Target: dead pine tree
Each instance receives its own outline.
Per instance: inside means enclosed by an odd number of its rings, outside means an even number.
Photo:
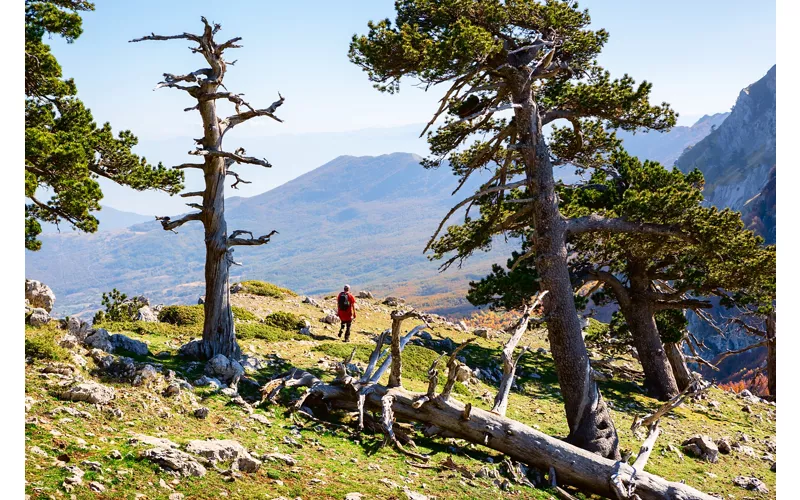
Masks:
[[[236,180],[230,187],[237,188],[238,183],[248,183],[230,168],[234,163],[256,165],[269,168],[271,164],[267,160],[246,156],[242,147],[232,152],[223,150],[222,143],[225,134],[237,125],[256,117],[269,117],[281,123],[275,112],[285,99],[281,96],[267,108],[256,109],[242,99],[242,95],[229,92],[223,83],[227,66],[234,64],[223,59],[224,50],[239,48],[240,36],[218,44],[214,38],[221,28],[219,24],[211,24],[202,16],[204,28],[201,35],[186,33],[167,36],[152,34],[130,42],[174,40],[187,40],[195,44],[190,50],[203,56],[208,66],[183,75],[164,73],[164,80],[157,85],[156,89],[164,87],[185,91],[198,102],[184,111],[199,111],[203,124],[203,137],[196,140],[197,149],[188,153],[200,157],[202,163],[187,163],[173,167],[177,169],[197,169],[203,172],[205,183],[204,191],[182,193],[182,197],[201,197],[203,203],[186,203],[197,210],[179,218],[157,217],[165,230],[172,231],[190,221],[199,221],[204,225],[206,250],[205,277],[206,287],[203,337],[201,342],[192,342],[181,349],[185,355],[209,358],[219,354],[238,359],[241,354],[236,338],[229,293],[229,267],[236,263],[233,258],[233,247],[240,245],[264,245],[276,231],[255,238],[250,231],[236,230],[228,235],[224,207],[224,183],[229,176]],[[216,102],[221,99],[229,101],[235,105],[235,114],[224,118],[218,117]]]
[[[430,457],[412,450],[413,442],[407,438],[410,448],[403,444],[398,435],[399,421],[423,424],[425,437],[449,437],[461,439],[501,452],[514,461],[522,462],[540,470],[549,470],[552,485],[571,485],[583,492],[621,500],[661,500],[665,499],[708,500],[714,498],[683,483],[672,482],[643,471],[659,433],[658,420],[686,397],[688,390],[654,413],[637,419],[632,430],[642,426],[650,431],[633,466],[624,461],[608,459],[542,433],[524,424],[494,412],[459,402],[452,394],[460,367],[456,357],[474,338],[467,340],[449,354],[446,365],[447,373],[442,391],[437,394],[441,357],[433,362],[428,372],[429,384],[426,393],[411,392],[403,387],[399,375],[402,367],[400,356],[407,342],[425,326],[421,324],[401,338],[398,325],[394,330],[392,356],[383,347],[388,330],[378,338],[364,374],[357,378],[347,372],[347,359],[338,365],[337,377],[328,384],[311,373],[295,369],[267,383],[261,390],[265,400],[274,401],[281,388],[306,387],[306,391],[292,404],[291,410],[318,421],[333,409],[355,410],[358,414],[358,428],[363,430],[367,410],[379,412],[381,417],[378,430],[386,435],[386,443],[418,462],[430,462]],[[390,364],[393,375],[386,386],[377,383]],[[399,324],[405,314],[396,311],[392,316]],[[375,371],[378,361],[385,355],[380,368]],[[417,465],[428,468],[436,466],[424,464]]]

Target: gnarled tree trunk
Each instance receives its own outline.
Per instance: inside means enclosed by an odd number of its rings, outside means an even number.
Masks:
[[[527,189],[532,199],[535,259],[542,291],[548,291],[544,307],[551,350],[565,406],[570,431],[568,441],[582,448],[606,457],[619,458],[618,437],[606,405],[592,376],[588,353],[583,339],[575,305],[567,261],[567,225],[559,210],[549,149],[542,131],[542,123],[537,104],[533,97],[531,68],[524,67],[512,71],[509,76],[519,139],[520,153],[524,161]]]
[[[776,314],[774,311],[767,316],[765,323],[766,335],[768,352],[767,361],[768,387],[769,395],[776,399],[777,362],[776,337]]]
[[[184,75],[164,74],[165,80],[155,88],[166,87],[187,91],[198,103],[185,111],[198,110],[202,119],[204,132],[202,139],[196,140],[198,148],[188,154],[204,157],[203,163],[188,163],[173,167],[180,169],[199,169],[204,173],[205,187],[204,191],[183,193],[182,197],[202,196],[202,205],[190,202],[186,205],[198,210],[173,221],[170,217],[157,217],[165,230],[172,231],[190,221],[200,221],[204,224],[206,251],[205,274],[206,285],[203,338],[198,351],[192,352],[209,358],[221,353],[230,358],[239,358],[241,354],[236,338],[230,302],[229,281],[229,267],[234,263],[232,254],[234,245],[260,245],[268,243],[275,231],[257,238],[251,232],[238,230],[228,235],[224,211],[224,182],[228,175],[235,177],[234,188],[243,180],[230,167],[237,162],[272,167],[266,160],[246,156],[241,148],[232,153],[222,150],[222,140],[225,133],[235,126],[254,117],[267,116],[279,121],[274,113],[284,100],[282,96],[267,109],[254,109],[237,94],[226,91],[220,93],[227,65],[223,57],[224,50],[240,47],[238,37],[217,45],[214,36],[221,28],[218,24],[210,25],[203,16],[204,31],[202,35],[186,33],[172,36],[152,35],[130,41],[186,39],[198,45],[190,50],[202,54],[209,66]],[[225,99],[235,104],[236,114],[223,119],[217,115],[216,99]],[[240,237],[247,234],[249,238]]]

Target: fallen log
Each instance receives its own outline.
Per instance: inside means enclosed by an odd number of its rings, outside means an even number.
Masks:
[[[415,408],[414,403],[427,395],[411,392],[399,386],[391,389],[371,383],[371,389],[363,398],[366,407],[383,412],[386,394],[391,390],[391,410],[396,418],[431,425],[450,435],[491,448],[507,455],[512,459],[542,470],[554,469],[560,484],[567,484],[587,492],[618,499],[613,481],[624,486],[624,491],[633,493],[643,500],[710,500],[714,498],[685,484],[669,481],[643,471],[636,471],[628,464],[607,459],[547,435],[519,422],[473,406],[468,420],[463,420],[465,405],[450,397],[445,398],[437,397]],[[340,401],[355,405],[359,397],[358,384],[345,384],[337,381],[327,384],[296,373],[292,377],[294,386],[300,380],[311,388],[304,398],[304,406]]]

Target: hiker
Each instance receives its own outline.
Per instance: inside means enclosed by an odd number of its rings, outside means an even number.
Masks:
[[[340,293],[337,300],[338,306],[338,316],[341,321],[341,326],[337,337],[341,338],[344,330],[345,332],[344,342],[349,342],[352,321],[356,318],[355,305],[355,297],[351,294],[349,285],[344,285],[344,291]]]

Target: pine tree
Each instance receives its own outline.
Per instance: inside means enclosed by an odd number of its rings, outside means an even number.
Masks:
[[[44,39],[45,35],[58,35],[71,44],[82,32],[80,12],[94,10],[93,3],[81,0],[26,0],[25,22],[25,196],[29,202],[25,206],[25,248],[38,251],[42,246],[38,236],[42,230],[40,222],[67,223],[80,231],[95,232],[99,224],[92,212],[99,210],[103,194],[97,179],[101,177],[137,190],[156,189],[175,195],[182,188],[183,172],[166,170],[162,165],[152,166],[131,151],[139,140],[129,131],[122,131],[115,137],[109,122],[98,128],[91,113],[77,97],[77,88],[73,79],[63,79],[61,68]],[[43,195],[51,195],[49,200],[42,199]]]
[[[230,299],[229,270],[234,263],[233,252],[235,246],[255,246],[267,244],[276,231],[256,237],[248,230],[234,230],[229,235],[225,218],[225,182],[228,175],[236,179],[230,187],[236,188],[241,181],[248,184],[231,167],[235,164],[250,164],[268,168],[272,165],[264,159],[248,156],[242,147],[232,152],[222,150],[223,137],[236,126],[256,117],[268,117],[281,122],[275,113],[285,100],[281,96],[267,108],[255,109],[238,94],[228,91],[222,83],[228,66],[234,64],[223,58],[225,50],[240,48],[238,36],[218,44],[214,37],[222,27],[218,24],[210,24],[205,17],[200,17],[204,27],[202,34],[185,33],[166,36],[152,34],[130,42],[175,40],[186,40],[197,45],[189,49],[203,56],[208,66],[184,75],[165,73],[164,78],[157,86],[184,91],[198,102],[184,111],[198,111],[203,122],[203,136],[195,140],[198,148],[188,153],[202,158],[202,163],[187,163],[173,167],[178,170],[195,169],[203,173],[205,184],[203,191],[181,193],[181,197],[200,197],[202,203],[186,203],[196,210],[176,219],[158,217],[164,229],[173,232],[186,223],[195,221],[203,223],[206,246],[204,320],[203,339],[199,342],[193,341],[181,347],[181,354],[190,357],[211,358],[219,354],[237,360],[242,355],[236,337]],[[229,101],[234,105],[235,113],[225,118],[218,117],[217,100]]]
[[[533,229],[530,237],[542,288],[548,292],[544,302],[549,338],[567,415],[570,442],[604,456],[619,458],[618,438],[606,406],[594,382],[573,299],[566,258],[566,237],[599,230],[615,232],[654,230],[626,220],[589,217],[568,220],[560,214],[553,173],[555,165],[588,161],[605,151],[600,132],[607,127],[634,130],[642,127],[665,130],[674,125],[676,115],[666,104],[650,105],[650,83],[638,84],[627,75],[615,80],[596,61],[609,36],[605,30],[590,30],[590,16],[573,1],[493,0],[400,0],[396,2],[396,21],[370,22],[368,35],[354,36],[350,49],[350,59],[365,70],[380,91],[398,92],[400,79],[410,76],[428,88],[442,84],[449,86],[429,126],[445,115],[444,124],[428,137],[432,155],[425,164],[432,169],[446,161],[463,183],[475,171],[488,168],[494,175],[474,194],[455,206],[442,224],[463,205],[492,201],[493,205],[469,230],[478,232],[485,242],[506,229],[499,223],[516,205],[515,218],[525,219]],[[573,127],[548,142],[543,132],[544,125],[564,120]]]

